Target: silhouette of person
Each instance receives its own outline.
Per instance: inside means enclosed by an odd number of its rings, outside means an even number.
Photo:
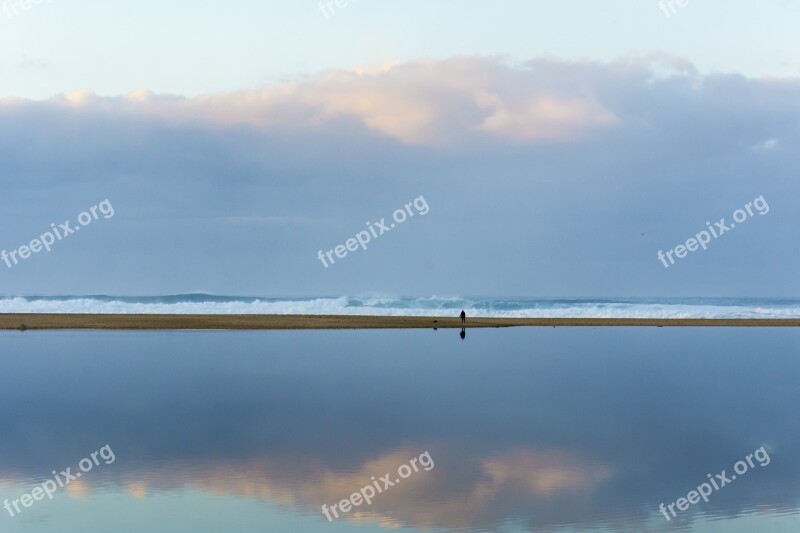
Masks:
[[[466,318],[466,314],[464,310],[462,310],[460,314],[462,324],[463,323],[465,323]]]
[[[460,333],[460,337],[463,341],[465,339],[466,333],[465,328],[462,328]]]

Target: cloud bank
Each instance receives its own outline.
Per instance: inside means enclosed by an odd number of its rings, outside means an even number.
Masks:
[[[211,94],[193,98],[156,94],[143,89],[118,97],[102,97],[89,90],[68,93],[37,104],[51,109],[81,114],[102,114],[108,117],[139,116],[180,124],[249,125],[267,131],[313,131],[336,119],[351,119],[371,131],[407,144],[438,145],[485,136],[521,142],[547,140],[568,141],[615,124],[618,120],[615,114],[598,101],[597,89],[589,75],[597,66],[564,64],[551,60],[539,60],[516,66],[509,65],[499,59],[463,57],[439,61],[429,60],[386,65],[380,68],[330,71],[299,82],[258,90]],[[6,111],[30,107],[31,103],[7,98],[2,104]]]
[[[9,220],[1,246],[10,249],[29,241],[58,218],[71,216],[96,197],[110,198],[118,212],[113,223],[0,278],[2,293],[169,294],[192,292],[287,296],[335,296],[378,291],[407,295],[645,296],[678,295],[762,296],[800,294],[792,266],[799,260],[792,229],[800,222],[797,148],[800,143],[800,79],[750,78],[736,74],[700,74],[687,60],[656,54],[604,63],[538,59],[514,65],[500,58],[473,57],[393,63],[379,68],[329,71],[278,86],[190,98],[139,91],[109,98],[86,90],[42,100],[5,99],[0,101],[0,171],[6,192],[0,205]],[[392,211],[404,199],[424,195],[432,207],[424,225],[410,227],[341,268],[325,271],[316,259],[317,253]],[[756,197],[765,196],[772,213],[716,247],[665,273],[655,254]],[[87,261],[104,265],[88,275]]]

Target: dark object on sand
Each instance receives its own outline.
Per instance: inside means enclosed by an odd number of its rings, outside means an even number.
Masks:
[[[466,318],[466,314],[464,310],[462,310],[460,314],[462,324],[463,323],[464,323]]]

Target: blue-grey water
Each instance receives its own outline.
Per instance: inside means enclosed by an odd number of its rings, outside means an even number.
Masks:
[[[273,332],[9,332],[0,335],[0,499],[12,510],[0,509],[0,532],[45,532],[372,532],[401,527],[411,531],[608,531],[787,532],[800,530],[800,385],[800,331],[794,329],[534,328],[468,330],[463,341],[458,330]],[[737,463],[763,447],[745,473],[697,503],[666,521],[658,506],[672,504],[724,469],[730,478]],[[321,508],[337,504],[389,472],[394,482],[399,468],[412,460],[428,465],[372,498],[329,522]],[[82,477],[25,507],[19,499],[69,467],[74,475],[81,460],[106,446],[106,452]]]
[[[441,296],[405,297],[387,294],[329,297],[283,298],[248,296],[224,296],[199,293],[153,296],[66,295],[56,296],[0,296],[0,313],[86,313],[119,314],[259,314],[413,316],[457,316],[462,308],[471,317],[510,317],[624,318],[800,318],[800,298],[712,298],[706,297],[602,298],[553,299]]]

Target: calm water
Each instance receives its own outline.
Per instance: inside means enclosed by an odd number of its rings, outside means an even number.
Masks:
[[[800,531],[799,330],[790,329],[557,329],[469,330],[464,341],[457,331],[7,333],[0,335],[0,499],[14,501],[69,467],[74,476],[82,459],[108,445],[83,476],[24,508],[14,516],[0,508],[1,532],[173,532],[270,531],[369,532],[402,527],[415,531]],[[659,511],[708,481],[707,474],[733,473],[734,465],[763,446],[770,463],[751,467],[736,479],[667,521]],[[404,470],[408,477],[330,523],[321,512],[389,473],[392,483],[412,458],[418,471]]]

